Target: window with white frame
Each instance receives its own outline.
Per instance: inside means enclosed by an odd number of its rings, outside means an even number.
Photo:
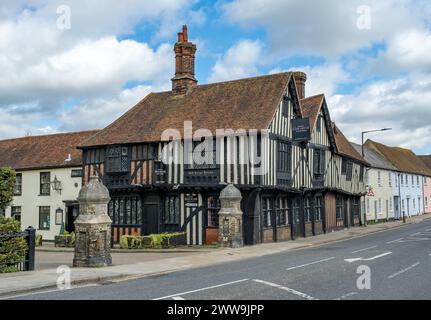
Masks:
[[[389,181],[389,185],[391,188],[392,184],[392,176],[391,172],[388,173]]]
[[[381,186],[381,171],[378,171],[378,186]]]

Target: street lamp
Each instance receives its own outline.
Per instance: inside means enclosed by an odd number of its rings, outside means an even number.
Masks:
[[[381,128],[383,129],[378,129],[374,130],[364,131],[360,134],[362,134],[362,146],[361,144],[362,152],[362,157],[365,158],[364,142],[364,138],[365,134],[376,132],[389,131],[393,129],[391,128]],[[365,211],[364,220],[364,225],[367,226],[367,220],[366,213]],[[364,207],[365,205],[365,197],[364,199]]]
[[[381,129],[377,129],[375,130],[363,131],[362,134],[362,154],[363,158],[365,156],[364,145],[364,138],[365,134],[370,133],[376,132],[389,131],[393,129],[391,128],[385,128]]]

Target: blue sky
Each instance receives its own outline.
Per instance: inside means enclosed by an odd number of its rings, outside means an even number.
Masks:
[[[133,0],[117,1],[73,0],[43,0],[21,1],[4,0],[0,5],[0,64],[4,75],[0,82],[0,138],[89,129],[104,127],[130,108],[151,91],[169,90],[174,70],[173,45],[182,24],[187,23],[189,30],[189,38],[197,44],[196,76],[200,83],[221,81],[290,70],[301,70],[307,73],[306,95],[325,93],[333,119],[350,140],[359,142],[360,131],[392,126],[393,132],[370,135],[370,138],[389,144],[411,148],[418,153],[431,153],[431,35],[430,26],[431,4],[426,0],[349,1],[249,0],[204,1],[166,0],[151,2]],[[64,28],[62,18],[70,18],[70,28]],[[68,13],[58,9],[65,4]]]

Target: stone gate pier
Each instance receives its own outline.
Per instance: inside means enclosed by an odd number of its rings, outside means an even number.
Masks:
[[[108,204],[110,200],[109,192],[97,176],[92,176],[89,183],[81,189],[78,196],[79,208],[79,214],[75,221],[75,231],[76,235],[75,252],[73,263],[73,267],[94,267],[107,266],[112,264],[112,260],[110,252],[111,244],[111,225],[112,221],[108,215]]]
[[[242,196],[240,190],[236,188],[233,184],[230,184],[221,191],[220,196],[221,208],[219,212],[219,242],[221,246],[234,248],[243,247],[244,243],[243,238],[243,213],[240,208]]]

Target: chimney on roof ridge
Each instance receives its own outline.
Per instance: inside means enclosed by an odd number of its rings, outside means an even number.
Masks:
[[[188,89],[192,87],[197,85],[197,81],[195,78],[195,59],[196,45],[188,41],[188,35],[187,26],[183,24],[182,31],[178,33],[178,40],[174,47],[175,57],[175,76],[172,80],[172,90],[174,94],[183,94],[187,93]]]
[[[305,73],[300,71],[297,71],[293,73],[298,93],[298,99],[300,100],[305,98],[305,83],[307,79],[307,77]]]

